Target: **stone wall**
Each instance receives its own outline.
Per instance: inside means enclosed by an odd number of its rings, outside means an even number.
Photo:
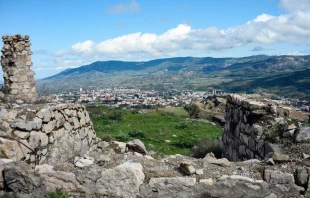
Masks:
[[[267,154],[271,152],[279,152],[282,143],[286,141],[294,141],[299,138],[298,133],[300,132],[298,123],[294,120],[305,121],[309,120],[309,115],[297,112],[292,108],[288,107],[282,107],[271,101],[265,101],[261,102],[247,99],[237,95],[228,95],[225,113],[225,124],[221,141],[224,156],[232,161],[240,161],[250,159],[264,159]]]
[[[8,101],[22,100],[24,102],[32,102],[36,99],[37,93],[36,95],[34,76],[35,73],[29,68],[32,66],[31,57],[32,53],[30,49],[31,42],[30,44],[29,36],[22,36],[18,34],[13,36],[3,36],[2,39],[4,43],[2,50],[1,63],[3,71],[4,85],[4,93]]]
[[[26,161],[33,164],[41,164],[45,163],[52,164],[64,162],[73,161],[76,156],[82,156],[96,147],[96,144],[99,140],[94,131],[90,120],[89,115],[84,106],[77,104],[59,104],[57,105],[24,105],[11,108],[0,107],[0,153],[2,157],[12,159],[15,161]]]

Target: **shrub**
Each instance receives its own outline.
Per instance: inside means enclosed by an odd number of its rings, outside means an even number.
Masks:
[[[177,129],[184,129],[189,128],[189,123],[187,122],[180,122],[182,123],[178,123],[175,127]]]
[[[175,146],[179,148],[185,148],[190,149],[194,146],[197,141],[198,138],[193,133],[189,131],[187,133],[179,136],[177,142],[171,143]]]
[[[132,130],[134,131],[130,131],[128,134],[128,136],[132,138],[136,138],[142,140],[146,138],[146,136],[145,132],[144,132],[140,130]]]
[[[61,189],[56,189],[56,191],[49,192],[48,194],[50,198],[68,198],[69,196],[69,194],[63,190]]]
[[[123,120],[124,115],[122,111],[114,110],[114,112],[113,110],[109,116],[109,119],[117,121],[119,121]]]
[[[219,144],[219,140],[217,139],[204,138],[204,139],[197,141],[196,145],[192,148],[192,156],[196,158],[204,158],[206,154],[211,152],[218,158],[220,158],[222,154],[222,149],[221,149]]]
[[[114,137],[119,141],[123,142],[127,142],[133,139],[128,135],[128,133],[121,132],[119,133],[115,136]]]

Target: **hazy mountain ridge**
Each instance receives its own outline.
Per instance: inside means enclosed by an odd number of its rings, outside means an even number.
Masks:
[[[259,87],[259,82],[263,80],[264,82],[273,76],[276,78],[290,78],[294,77],[294,73],[303,70],[310,69],[310,55],[304,56],[290,56],[286,55],[280,56],[270,56],[260,55],[238,58],[187,57],[166,58],[140,62],[134,61],[129,62],[125,61],[98,61],[91,64],[75,68],[65,70],[55,75],[38,81],[38,87],[42,86],[43,83],[48,86],[51,92],[62,90],[76,90],[80,87],[86,88],[89,87],[95,88],[114,87],[120,86],[150,89],[155,88],[155,89],[184,88],[203,89],[209,86],[214,86],[226,91],[246,91],[239,87],[250,81]],[[303,76],[297,73],[301,81],[308,76]],[[294,80],[292,86],[299,85]],[[268,89],[268,83],[262,87]],[[286,76],[283,74],[293,74]],[[232,82],[227,84],[228,80]]]

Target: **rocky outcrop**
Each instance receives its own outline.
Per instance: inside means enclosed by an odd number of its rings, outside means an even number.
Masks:
[[[239,161],[256,158],[261,160],[264,159],[267,154],[271,152],[279,152],[282,144],[286,142],[292,142],[308,139],[308,134],[303,131],[307,130],[300,130],[303,132],[299,136],[300,128],[297,118],[301,121],[308,121],[309,115],[303,113],[297,112],[293,109],[288,107],[282,107],[270,101],[257,101],[244,98],[238,95],[228,95],[225,113],[225,124],[221,140],[224,156],[232,161]]]
[[[3,36],[2,39],[4,43],[2,50],[1,63],[3,71],[4,85],[4,93],[8,101],[16,101],[20,103],[27,102],[31,102],[35,101],[37,94],[36,95],[34,76],[35,73],[29,68],[32,66],[31,55],[32,53],[30,49],[31,43],[28,36],[23,36],[18,34],[13,36]]]

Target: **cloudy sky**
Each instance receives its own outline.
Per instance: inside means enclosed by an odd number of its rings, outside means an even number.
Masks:
[[[310,54],[310,0],[173,0],[54,0],[0,0],[0,35],[24,34],[29,35],[32,43],[31,49],[34,53],[32,59],[34,64],[32,68],[36,73],[36,78],[38,79],[53,75],[67,68],[80,66],[100,60],[125,60],[142,61],[160,58],[180,56],[210,57],[238,57],[262,54],[273,55],[280,55],[284,54],[299,55]]]

